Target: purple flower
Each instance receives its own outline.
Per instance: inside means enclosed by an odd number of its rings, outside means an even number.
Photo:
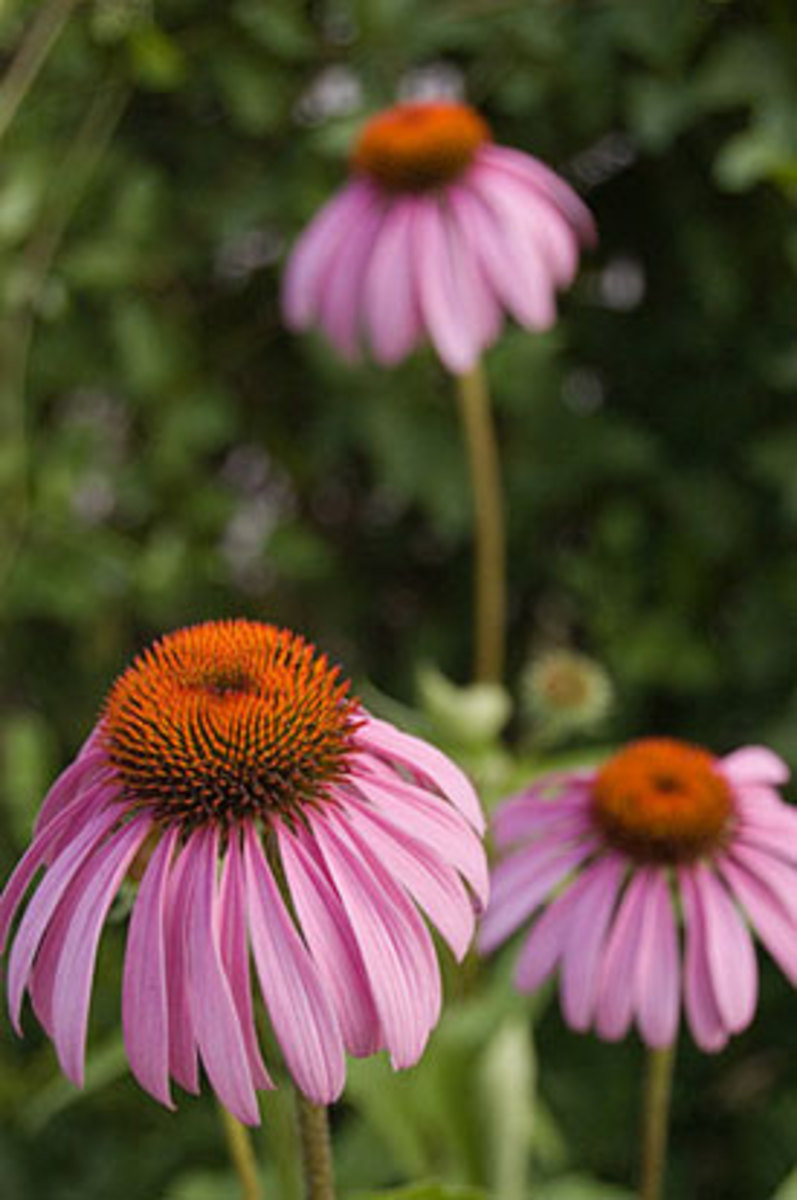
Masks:
[[[113,899],[126,878],[140,878],[126,944],[122,1005],[124,1038],[131,1068],[143,1088],[171,1108],[170,1078],[192,1093],[198,1091],[200,1062],[222,1103],[245,1123],[258,1123],[256,1089],[274,1086],[260,1050],[254,1021],[250,951],[265,1008],[288,1071],[301,1091],[315,1104],[333,1101],[344,1087],[345,1052],[367,1056],[385,1047],[397,1069],[417,1061],[440,1012],[440,977],[434,946],[420,908],[461,959],[473,935],[475,906],[486,901],[487,869],[480,839],[484,824],[475,793],[459,769],[433,747],[372,717],[351,697],[336,668],[300,637],[266,624],[238,620],[208,623],[173,633],[143,652],[113,685],[97,725],[74,763],[59,777],[42,806],[33,841],[0,898],[0,949],[32,881],[43,867],[11,943],[7,975],[10,1014],[17,1032],[26,990],[70,1080],[82,1084],[89,1004],[99,938]]]
[[[465,373],[497,338],[506,311],[527,329],[548,329],[556,320],[556,289],[570,285],[576,271],[580,244],[594,240],[594,224],[585,206],[565,182],[535,157],[492,143],[487,123],[467,105],[447,102],[405,103],[378,115],[366,125],[352,155],[353,179],[323,208],[300,239],[288,263],[284,291],[284,312],[288,324],[297,331],[318,325],[341,354],[354,360],[365,340],[377,362],[390,365],[402,359],[427,336],[445,364],[453,373]]]
[[[515,969],[518,989],[531,992],[558,969],[562,1012],[569,1025],[580,1032],[591,1027],[607,1041],[622,1038],[634,1021],[647,1045],[666,1048],[676,1039],[681,1001],[693,1036],[702,1050],[716,1051],[752,1021],[757,1001],[757,967],[751,926],[792,983],[797,983],[797,814],[774,790],[789,777],[785,764],[765,747],[746,747],[720,759],[699,748],[667,739],[648,739],[629,744],[598,769],[552,773],[499,807],[494,818],[494,835],[499,848],[517,847],[495,868],[491,902],[480,931],[480,949],[489,953],[531,917],[536,917]]]

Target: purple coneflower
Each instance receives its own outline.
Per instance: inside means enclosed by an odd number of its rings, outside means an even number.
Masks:
[[[486,899],[486,864],[479,836],[484,824],[475,794],[460,770],[437,750],[366,713],[324,657],[300,637],[267,624],[236,620],[208,623],[169,634],[140,655],[112,686],[97,725],[74,763],[56,781],[41,810],[33,840],[0,898],[0,946],[37,873],[41,871],[11,943],[7,979],[10,1014],[17,1031],[26,990],[70,1080],[82,1084],[89,1003],[99,938],[112,902],[125,878],[140,878],[126,944],[122,1005],[124,1037],[132,1071],[144,1089],[171,1108],[170,1078],[192,1093],[198,1091],[200,1061],[220,1101],[244,1123],[258,1123],[256,1089],[273,1087],[256,1034],[250,972],[250,951],[270,1024],[290,1075],[301,1092],[316,1105],[333,1101],[344,1087],[344,1051],[364,1056],[386,1047],[395,1068],[417,1061],[440,1012],[440,977],[434,946],[420,908],[460,958],[472,938],[475,905]]]
[[[505,311],[530,330],[548,329],[556,320],[556,289],[569,285],[576,271],[580,244],[594,240],[594,226],[589,212],[571,188],[549,168],[530,155],[493,144],[485,120],[466,104],[439,101],[401,104],[375,116],[364,128],[351,156],[352,180],[324,207],[304,233],[288,262],[283,306],[289,325],[298,330],[318,325],[341,354],[355,359],[364,340],[376,361],[390,366],[404,357],[426,336],[453,374],[467,373],[498,336]]]
[[[775,791],[789,777],[785,764],[766,747],[746,747],[720,759],[699,748],[670,739],[648,739],[630,743],[598,769],[564,771],[545,777],[497,809],[493,828],[498,848],[518,847],[495,868],[491,902],[480,932],[480,949],[489,953],[542,908],[522,949],[516,971],[517,987],[530,992],[558,969],[562,1011],[570,1027],[583,1031],[591,1027],[605,1040],[620,1039],[634,1020],[645,1043],[652,1048],[671,1047],[676,1038],[682,997],[690,1032],[702,1050],[716,1051],[752,1021],[757,1001],[757,965],[750,925],[790,980],[797,984],[797,814]]]

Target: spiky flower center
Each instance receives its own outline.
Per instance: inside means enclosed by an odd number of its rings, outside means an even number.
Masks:
[[[349,685],[316,649],[299,636],[267,624],[243,620],[204,623],[168,635],[138,656],[112,687],[106,701],[102,726],[109,756],[119,776],[128,803],[149,808],[161,819],[179,821],[189,825],[295,813],[321,799],[325,784],[344,774],[356,720],[357,703],[348,694]]]
[[[491,137],[489,127],[479,114],[467,105],[449,102],[418,102],[398,105],[372,118],[362,132],[351,156],[354,169],[367,175],[391,191],[422,191],[441,186],[457,178],[471,163],[479,147]]]
[[[723,843],[733,812],[733,800],[729,785],[717,771],[715,758],[703,749],[670,739],[644,739],[631,744],[608,761],[599,772],[593,785],[592,808],[594,819],[610,844],[638,860],[669,863],[690,862],[718,848]]]

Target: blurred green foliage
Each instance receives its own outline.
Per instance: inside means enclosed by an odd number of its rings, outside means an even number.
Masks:
[[[344,176],[346,146],[362,117],[398,94],[444,83],[461,88],[488,115],[498,139],[540,155],[571,178],[595,211],[602,236],[550,335],[535,338],[511,329],[489,356],[505,458],[511,527],[511,691],[529,656],[559,645],[581,647],[605,665],[619,697],[611,737],[660,730],[725,747],[763,739],[797,762],[797,339],[797,13],[787,0],[675,3],[671,0],[230,0],[6,0],[0,7],[0,529],[2,865],[11,866],[48,780],[85,736],[110,679],[144,641],[183,622],[240,612],[286,623],[317,639],[365,685],[410,705],[419,662],[464,681],[469,673],[470,543],[467,483],[449,383],[427,351],[393,372],[344,367],[318,339],[288,337],[279,321],[279,278],[287,247]],[[455,998],[423,1064],[387,1086],[385,1064],[357,1064],[337,1125],[341,1181],[354,1197],[421,1177],[450,1183],[387,1193],[408,1200],[472,1200],[486,1187],[514,1200],[529,1155],[539,1179],[538,1200],[620,1197],[633,1172],[641,1050],[574,1037],[547,1006],[536,1030],[540,1061],[511,1052],[519,1096],[508,1123],[483,1120],[501,1109],[502,1038],[528,1040],[527,1006],[506,996],[507,960],[483,995]],[[0,1190],[5,1200],[234,1196],[209,1099],[183,1101],[178,1125],[124,1077],[113,1085],[120,945],[110,934],[95,996],[96,1090],[68,1108],[42,1036],[0,1041]],[[676,1100],[671,1196],[739,1200],[793,1191],[797,1044],[792,990],[766,968],[758,1023],[717,1061],[684,1048]],[[445,682],[425,674],[426,718],[497,794],[513,772],[498,745],[460,744],[479,697],[448,710]],[[262,1144],[271,1196],[292,1200],[298,1185],[279,1155],[289,1121],[282,1099],[269,1098]],[[487,697],[497,729],[504,701]]]

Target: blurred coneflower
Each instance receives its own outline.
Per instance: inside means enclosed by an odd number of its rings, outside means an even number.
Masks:
[[[267,624],[231,619],[171,633],[142,653],[112,686],[97,724],[75,762],[60,776],[43,804],[33,840],[0,898],[0,938],[4,944],[16,913],[41,870],[11,943],[7,979],[10,1014],[17,1031],[26,990],[67,1074],[79,1086],[83,1079],[87,1021],[98,943],[111,904],[126,877],[141,878],[127,936],[122,1001],[124,1038],[132,1071],[143,1088],[172,1108],[171,1080],[196,1093],[200,1062],[222,1104],[245,1124],[259,1121],[256,1089],[273,1087],[256,1034],[250,975],[250,950],[265,1008],[288,1071],[300,1092],[315,1106],[333,1101],[344,1086],[345,1052],[364,1056],[386,1047],[396,1068],[416,1062],[440,1011],[440,968],[422,910],[461,958],[473,936],[474,910],[486,897],[486,864],[479,837],[484,824],[475,794],[459,769],[434,748],[370,716],[350,694],[338,671],[302,637]]]
[[[561,771],[546,776],[497,808],[492,828],[499,851],[512,851],[494,868],[492,898],[478,937],[482,952],[491,952],[531,918],[536,918],[521,950],[514,980],[521,991],[533,991],[558,969],[561,1007],[566,1023],[580,1032],[592,1027],[604,1040],[622,1039],[634,1022],[652,1054],[648,1094],[649,1156],[642,1196],[658,1196],[665,1111],[681,1004],[694,1040],[704,1051],[717,1051],[752,1021],[756,1007],[758,973],[751,926],[792,983],[797,983],[797,814],[775,790],[789,778],[785,764],[766,747],[746,747],[719,759],[701,748],[662,737],[631,742],[597,769]]]
[[[475,529],[474,674],[479,682],[500,682],[503,674],[506,624],[505,537],[498,454],[481,354],[498,339],[506,312],[528,329],[545,330],[556,322],[556,291],[570,284],[577,269],[580,247],[595,240],[592,215],[568,184],[547,166],[528,154],[493,143],[487,122],[467,104],[438,100],[400,104],[374,116],[363,129],[351,153],[351,178],[341,191],[323,207],[300,238],[288,261],[282,301],[287,324],[298,331],[318,326],[342,356],[355,360],[365,345],[379,364],[395,365],[427,338],[456,380],[472,485]]]
[[[568,184],[535,157],[493,143],[487,122],[468,105],[447,101],[402,103],[373,117],[364,127],[351,155],[352,179],[320,212],[301,237],[289,261],[285,279],[284,308],[287,321],[296,330],[318,325],[341,354],[355,358],[365,342],[377,362],[390,365],[402,360],[424,337],[431,341],[444,364],[456,375],[469,371],[500,332],[504,311],[530,330],[548,329],[556,321],[556,289],[570,285],[577,267],[580,244],[594,240],[592,216]]]

